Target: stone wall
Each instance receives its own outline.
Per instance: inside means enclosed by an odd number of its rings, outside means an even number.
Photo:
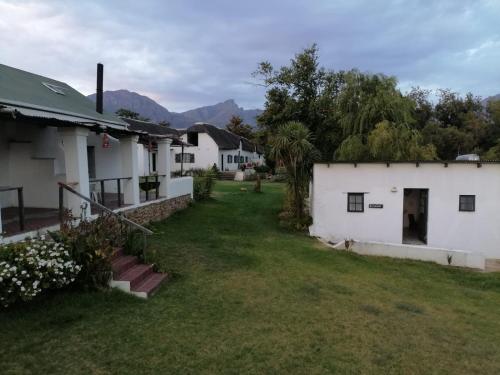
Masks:
[[[129,219],[141,225],[165,219],[175,212],[186,208],[192,200],[190,195],[184,195],[178,197],[157,202],[123,211],[124,215]]]

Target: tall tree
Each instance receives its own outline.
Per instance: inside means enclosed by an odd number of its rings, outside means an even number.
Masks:
[[[226,129],[231,132],[238,135],[248,139],[252,139],[253,137],[253,129],[250,125],[246,124],[243,123],[243,119],[241,117],[233,115],[226,126]]]

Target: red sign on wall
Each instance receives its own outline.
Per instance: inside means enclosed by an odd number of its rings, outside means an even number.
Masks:
[[[104,132],[102,139],[102,147],[105,148],[111,148],[110,140],[108,135],[105,133]]]

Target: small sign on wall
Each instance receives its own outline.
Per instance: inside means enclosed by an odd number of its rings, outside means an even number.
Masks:
[[[383,204],[369,204],[369,208],[383,209],[381,208],[383,208]]]

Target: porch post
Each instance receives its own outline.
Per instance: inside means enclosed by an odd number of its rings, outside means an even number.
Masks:
[[[63,128],[60,130],[62,137],[65,163],[66,181],[67,184],[74,184],[72,187],[85,197],[89,197],[89,179],[87,153],[87,138],[89,131],[84,128],[75,127],[71,128]],[[67,193],[67,207],[72,213],[73,217],[86,217],[90,216],[90,205],[84,200],[73,194]],[[82,207],[86,207],[84,210]]]
[[[138,136],[131,136],[120,139],[120,148],[122,163],[122,177],[131,177],[131,179],[123,180],[124,204],[130,204],[134,205],[140,203],[139,174],[138,151]]]
[[[168,197],[168,186],[170,182],[171,178],[171,169],[170,156],[171,158],[170,147],[172,140],[170,139],[162,139],[157,142],[158,146],[157,161],[157,168],[158,174],[165,176],[160,183],[159,193],[161,197]]]

